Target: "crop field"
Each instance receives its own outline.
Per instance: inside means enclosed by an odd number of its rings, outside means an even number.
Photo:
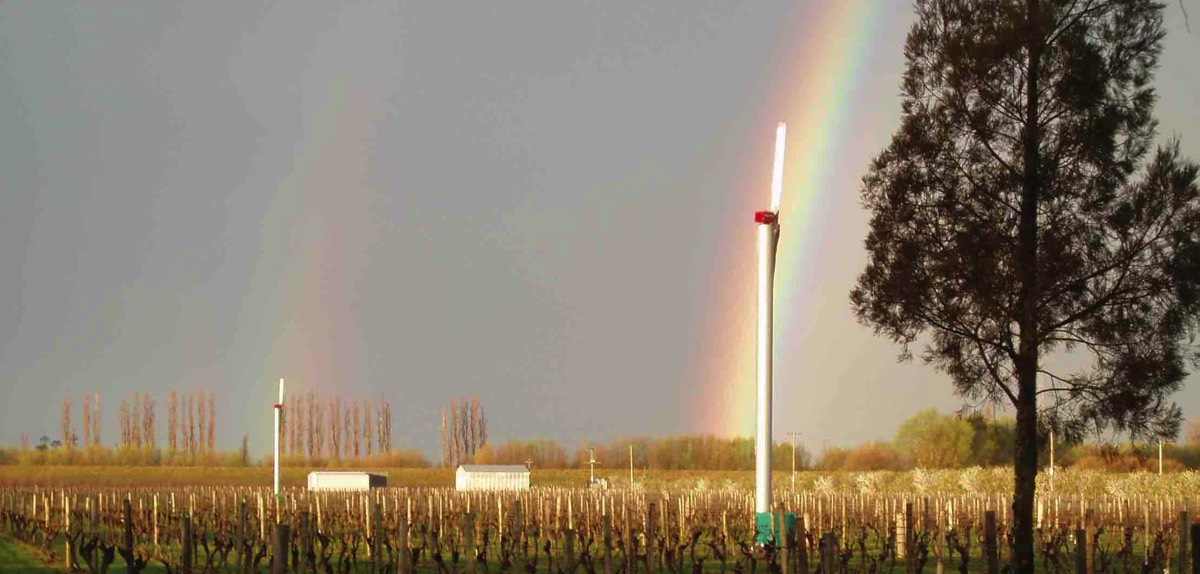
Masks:
[[[805,573],[1003,572],[1009,563],[1010,501],[1003,492],[1005,470],[971,469],[964,471],[803,475],[802,488],[777,488],[774,499],[779,510],[797,514],[797,527],[788,532],[786,520],[779,522],[778,546],[753,547],[753,493],[735,483],[698,478],[690,487],[597,489],[543,486],[520,492],[457,492],[447,487],[397,487],[362,493],[314,493],[292,486],[278,499],[267,488],[247,486],[136,487],[59,487],[11,486],[0,488],[0,532],[56,568],[100,573],[112,568],[135,572],[312,572],[348,574],[354,572],[652,574],[777,572]],[[1038,570],[1044,572],[1187,572],[1190,520],[1200,509],[1200,488],[1194,488],[1195,472],[1171,475],[1060,473],[1052,495],[1047,487],[1036,503]]]

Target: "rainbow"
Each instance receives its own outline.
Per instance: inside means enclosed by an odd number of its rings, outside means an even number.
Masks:
[[[249,324],[281,326],[277,332],[251,332],[243,342],[258,361],[249,361],[240,385],[248,390],[249,400],[234,406],[246,420],[253,436],[268,447],[271,435],[271,406],[275,400],[279,378],[285,378],[288,398],[314,390],[323,396],[357,397],[356,382],[369,375],[360,368],[367,346],[354,322],[365,312],[356,306],[360,278],[367,272],[370,248],[378,231],[376,204],[383,195],[371,185],[371,141],[374,136],[379,93],[375,86],[357,87],[345,78],[334,78],[303,126],[304,136],[290,163],[290,168],[276,183],[260,222],[259,254],[254,267],[249,292],[239,313]]]
[[[833,175],[848,169],[861,171],[866,165],[840,165],[837,157],[852,135],[854,93],[863,81],[868,55],[887,4],[882,0],[840,0],[836,2],[811,2],[797,12],[794,39],[781,57],[786,64],[779,74],[778,92],[781,102],[768,102],[757,121],[762,130],[753,130],[755,141],[748,144],[743,161],[748,180],[738,191],[726,233],[729,252],[719,254],[724,275],[706,329],[701,391],[693,396],[691,426],[703,432],[726,436],[753,435],[755,424],[755,274],[753,211],[768,208],[772,134],[777,121],[789,125],[782,205],[780,214],[781,234],[776,270],[775,297],[776,401],[781,381],[787,381],[789,365],[780,350],[793,347],[802,335],[794,324],[815,302],[813,297],[803,297],[816,283],[811,270],[827,224]]]

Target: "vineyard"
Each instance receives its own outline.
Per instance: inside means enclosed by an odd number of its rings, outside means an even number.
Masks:
[[[195,487],[171,489],[0,488],[1,533],[37,550],[46,560],[71,570],[101,574],[112,568],[134,572],[311,572],[346,574],[364,572],[651,574],[788,572],[797,573],[1004,572],[1010,559],[1010,502],[1003,493],[964,491],[961,481],[957,488],[936,490],[937,473],[911,480],[932,482],[907,492],[894,492],[872,483],[871,474],[815,483],[815,488],[776,491],[777,508],[798,515],[792,529],[788,520],[777,520],[779,546],[752,547],[753,494],[742,489],[709,487],[659,490],[538,487],[524,492],[458,492],[444,488],[392,488],[363,493],[317,493],[291,488],[278,500],[267,489],[246,487]],[[1190,538],[1200,533],[1189,521],[1200,509],[1200,489],[1191,489],[1191,472],[1170,478],[1132,475],[1116,480],[1150,485],[1145,492],[1116,488],[1103,492],[1063,488],[1036,501],[1038,569],[1045,572],[1188,572]]]

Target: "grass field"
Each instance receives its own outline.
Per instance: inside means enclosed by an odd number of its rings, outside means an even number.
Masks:
[[[16,574],[48,574],[62,571],[48,566],[42,561],[33,557],[26,549],[10,540],[0,537],[0,572]]]

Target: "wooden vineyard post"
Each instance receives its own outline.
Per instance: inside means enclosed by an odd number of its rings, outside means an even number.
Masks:
[[[1191,549],[1191,570],[1192,574],[1200,574],[1200,522],[1190,525]]]
[[[907,574],[915,574],[916,562],[916,551],[914,547],[914,542],[916,538],[914,530],[914,515],[912,502],[905,502],[905,509],[903,517],[904,523],[904,546],[906,550],[905,555],[905,566]],[[995,571],[988,574],[998,574]]]
[[[1151,534],[1149,506],[1143,498],[1144,533],[1143,554],[1143,559],[1144,563],[1149,563],[1151,550],[1151,541],[1152,539]]]
[[[380,503],[376,502],[372,518],[370,534],[371,538],[371,570],[373,574],[379,574],[382,569],[381,553],[382,549],[381,539],[383,535],[382,522],[382,517],[383,513]],[[473,571],[474,551],[468,555],[468,571]],[[473,540],[471,543],[473,550]]]
[[[573,574],[576,567],[575,540],[576,536],[575,529],[568,528],[564,531],[565,547],[565,551],[563,572],[566,574]]]
[[[821,536],[820,543],[820,554],[821,574],[837,574],[838,570],[838,542],[837,535],[831,530],[826,532]]]
[[[282,521],[276,523],[274,531],[273,552],[271,567],[271,574],[285,574],[288,570],[289,525]]]
[[[1088,543],[1086,531],[1082,528],[1077,528],[1075,533],[1076,541],[1076,570],[1077,574],[1087,574],[1087,565]]]
[[[153,538],[153,546],[155,554],[159,552],[159,544],[158,537],[159,539],[158,516],[158,494],[156,493],[153,497],[152,524]]]
[[[656,504],[652,502],[648,502],[647,507],[646,530],[645,534],[646,556],[646,573],[649,574],[655,571],[654,567],[655,561],[655,552],[654,552]]]
[[[248,544],[247,539],[248,535],[247,526],[247,502],[243,499],[239,505],[238,518],[238,526],[236,538],[237,542],[237,550],[239,558],[239,571],[244,572],[249,569],[251,553],[248,549]]]
[[[1178,565],[1177,570],[1182,574],[1189,572],[1189,567],[1188,563],[1189,555],[1188,545],[1189,539],[1189,519],[1187,509],[1179,511],[1178,527],[1179,531],[1179,540]]]
[[[471,574],[475,573],[476,557],[477,555],[474,528],[474,517],[473,513],[465,512],[462,519],[462,527],[466,553],[466,573]]]
[[[1084,522],[1083,526],[1087,543],[1086,553],[1084,558],[1086,573],[1091,574],[1095,572],[1094,566],[1095,544],[1093,540],[1095,529],[1095,513],[1093,509],[1089,508],[1084,511]]]
[[[127,553],[127,574],[136,574],[137,570],[133,558],[134,538],[132,520],[132,506],[130,500],[127,498],[123,500],[123,536],[122,547]]]
[[[797,574],[809,574],[807,539],[807,514],[803,514],[797,522],[797,531],[795,535],[796,541],[796,562],[798,567]]]
[[[627,566],[629,574],[637,574],[636,555],[633,551],[635,541],[633,537],[633,532],[631,526],[630,508],[627,503],[622,506],[623,522],[623,540],[625,544],[625,552]]]
[[[510,537],[514,544],[513,548],[516,548],[516,544],[520,544],[521,540],[524,535],[524,526],[523,506],[520,500],[513,501],[512,510],[510,513],[512,520],[512,525]]]
[[[292,565],[297,572],[311,571],[313,565],[311,561],[315,555],[312,528],[311,517],[308,511],[300,511],[299,516],[299,524],[300,548],[299,563]]]
[[[410,567],[411,553],[409,545],[408,526],[408,518],[405,513],[401,512],[398,517],[397,548],[398,546],[397,574],[413,574],[412,568]]]
[[[612,574],[612,545],[611,514],[606,514],[601,517],[601,527],[603,547],[603,574]]]
[[[64,509],[63,513],[64,517],[66,539],[65,544],[65,567],[67,571],[71,571],[75,552],[72,543],[72,523],[71,519],[69,499],[64,495],[63,499]]]
[[[996,514],[994,510],[987,510],[984,516],[984,548],[988,574],[999,574],[999,568],[996,523]]]
[[[95,535],[99,535],[100,517],[98,503],[90,504],[89,511],[90,534]]]
[[[792,534],[787,527],[786,515],[781,506],[776,514],[780,527],[779,535],[780,549],[780,567],[784,574],[792,574],[792,569],[790,559],[789,547],[791,546],[791,540],[789,536]]]
[[[180,554],[182,574],[190,574],[193,567],[193,538],[191,514],[187,513],[182,518],[182,537]]]

